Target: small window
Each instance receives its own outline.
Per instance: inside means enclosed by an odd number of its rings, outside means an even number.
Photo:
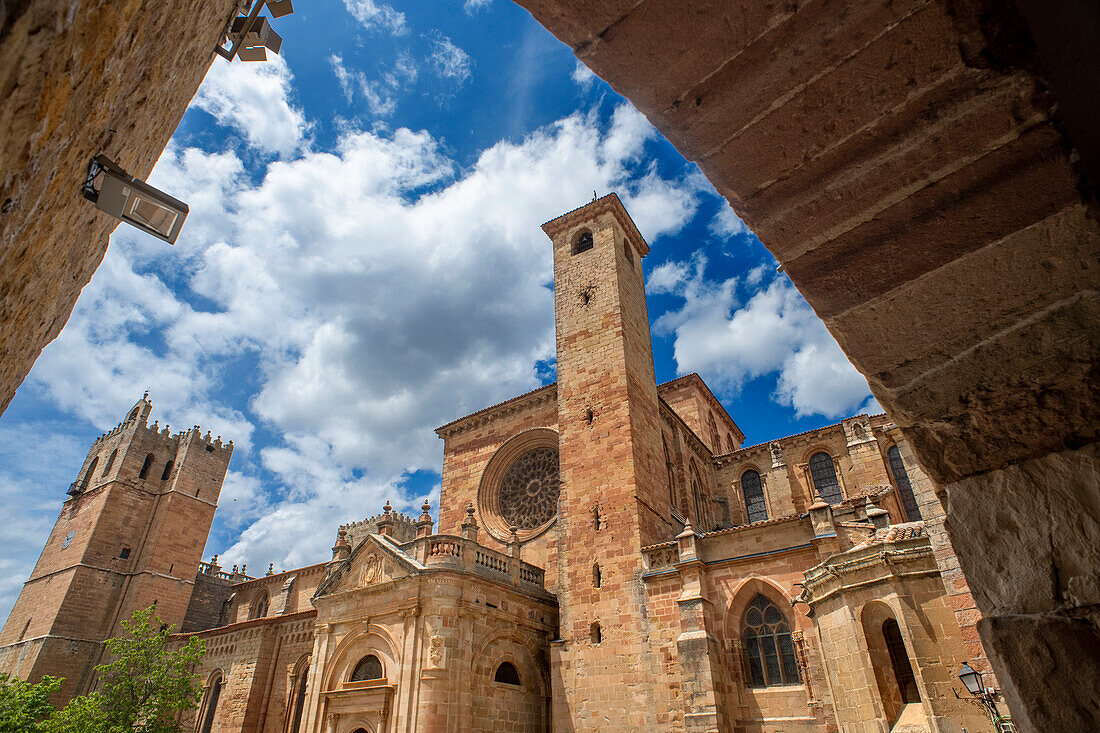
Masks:
[[[161,480],[163,481],[168,479],[171,474],[172,469],[174,464],[170,459],[165,465],[162,473]]]
[[[623,251],[626,259],[631,266],[635,265],[634,264],[634,260],[633,251],[632,247],[628,241],[624,239],[622,245]]]
[[[834,505],[842,502],[842,496],[832,458],[827,453],[821,452],[812,456],[809,462],[809,466],[815,489],[822,499],[829,504]]]
[[[766,502],[760,474],[755,470],[750,469],[741,476],[741,485],[746,508],[748,523],[754,523],[768,519]]]
[[[146,457],[144,461],[143,465],[139,473],[139,478],[142,479],[148,478],[147,477],[152,464],[155,459],[154,455],[150,453]]]
[[[599,506],[597,505],[593,507],[593,517],[594,527],[596,531],[600,531],[603,527],[604,519]]]
[[[373,654],[369,654],[362,659],[356,666],[351,676],[350,681],[356,681],[375,680],[383,678],[383,667],[378,657]]]
[[[222,686],[222,679],[220,674],[209,684],[206,695],[207,697],[204,713],[203,711],[203,722],[200,731],[203,733],[210,733],[212,729],[219,700]]]
[[[111,452],[102,472],[100,477],[105,477],[109,471],[110,471],[117,456],[117,448]]]
[[[249,619],[263,618],[267,616],[269,599],[266,591],[262,590],[253,601],[249,615]]]
[[[571,250],[571,255],[576,255],[586,251],[592,249],[594,245],[593,234],[589,231],[583,231],[574,239]]]
[[[82,480],[80,488],[81,491],[85,491],[88,487],[98,463],[98,455],[92,462],[85,474]]]
[[[602,632],[599,622],[591,623],[590,630],[590,635],[591,643],[598,644],[602,642]]]
[[[127,547],[123,547],[120,551],[119,556],[120,559],[129,559],[131,552],[131,548]]]
[[[497,682],[517,686],[521,685],[520,677],[517,670],[513,664],[509,662],[502,662],[497,668],[494,677],[494,681]]]
[[[898,448],[895,444],[889,448],[887,452],[888,461],[896,483],[908,521],[918,521],[922,519],[916,500],[913,489]]]
[[[598,563],[593,563],[593,587],[600,588],[602,584],[602,576],[600,567]]]

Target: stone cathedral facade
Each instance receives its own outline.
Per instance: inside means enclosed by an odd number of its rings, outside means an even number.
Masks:
[[[642,267],[648,247],[614,193],[543,225],[554,249],[557,382],[441,426],[443,465],[438,525],[425,505],[417,518],[384,508],[382,513],[338,528],[330,562],[256,577],[200,559],[233,446],[193,430],[172,434],[146,422],[152,405],[144,397],[118,427],[95,442],[38,562],[0,636],[0,669],[33,679],[47,673],[66,676],[65,696],[88,691],[105,640],[133,610],[155,604],[161,619],[206,640],[201,707],[185,722],[199,733],[405,733],[415,731],[756,731],[773,733],[992,730],[979,709],[956,698],[961,663],[989,669],[975,629],[978,615],[943,529],[941,502],[889,417],[858,415],[831,426],[746,447],[739,427],[696,374],[656,384]]]

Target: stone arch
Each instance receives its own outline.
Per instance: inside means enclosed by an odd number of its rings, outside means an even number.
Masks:
[[[513,631],[506,630],[486,634],[474,645],[475,652],[472,658],[469,701],[467,709],[471,723],[468,730],[483,731],[510,729],[512,716],[519,715],[535,729],[541,730],[549,719],[550,691],[549,670],[544,655],[539,654],[532,641]],[[520,682],[519,686],[495,680],[496,672],[504,662],[510,664],[517,670]]]
[[[709,529],[706,517],[707,492],[695,456],[691,456],[689,460],[689,483],[691,491],[692,513],[696,531],[705,533]]]
[[[543,426],[520,431],[504,442],[494,453],[487,463],[480,480],[477,493],[477,506],[479,518],[483,527],[496,540],[505,543],[510,541],[510,526],[503,516],[500,504],[500,488],[506,474],[515,461],[530,451],[540,448],[558,448],[559,437],[557,431]],[[558,511],[552,517],[538,526],[517,531],[517,536],[522,543],[543,535],[557,520]]]
[[[368,733],[376,733],[376,729],[366,717],[357,717],[340,721],[336,729],[337,733],[357,733],[362,730]]]
[[[91,480],[99,462],[98,454],[92,461],[89,467],[83,477],[80,486],[80,491],[84,491],[88,489]]]
[[[586,227],[582,227],[570,235],[570,255],[576,255],[594,248],[594,234],[590,228]]]
[[[383,668],[383,678],[390,684],[397,685],[396,670],[400,668],[401,658],[397,645],[386,628],[376,624],[370,624],[365,630],[349,633],[337,645],[324,664],[324,689],[329,690],[343,684],[350,676],[355,666],[368,654],[374,654],[379,657]]]
[[[892,442],[884,449],[883,454],[905,515],[907,521],[919,521],[923,518],[918,505],[908,472],[909,468],[905,463],[901,455],[897,442]]]
[[[842,478],[842,473],[838,465],[838,455],[834,447],[819,443],[813,445],[804,452],[805,477],[808,484],[807,488],[813,501],[820,495],[823,500],[831,504],[837,504],[844,500],[846,495]],[[819,490],[813,473],[816,457],[823,454],[829,458],[833,477],[835,481],[835,492],[829,491],[827,486],[825,486],[827,497]]]
[[[739,490],[737,498],[742,505],[744,512],[743,516],[746,523],[752,523],[756,521],[764,521],[772,517],[765,478],[766,473],[762,471],[753,463],[746,463],[738,468],[737,478]],[[755,474],[759,486],[746,486],[745,476],[751,473]],[[758,489],[759,497],[755,496]]]
[[[501,662],[507,661],[515,665],[523,681],[527,670],[527,676],[536,678],[539,686],[538,690],[539,694],[549,694],[550,684],[547,670],[543,670],[538,662],[538,655],[530,640],[515,632],[507,631],[491,631],[482,636],[474,645],[475,652],[472,657],[474,669],[481,661],[490,671],[490,676]],[[505,653],[494,656],[490,653],[492,645],[502,641],[512,642],[525,652],[525,659],[512,654]],[[533,671],[534,675],[529,674]]]
[[[113,466],[118,453],[118,449],[114,448],[110,454],[101,474],[101,478],[105,478]]]
[[[879,699],[889,725],[893,727],[905,705],[922,699],[910,650],[912,642],[905,639],[907,635],[898,622],[898,614],[890,604],[880,600],[873,600],[864,605],[859,612],[859,618],[862,628],[871,668],[875,678]],[[888,632],[884,631],[884,624],[892,624],[898,636],[897,640],[902,642],[902,659],[896,659],[897,650],[892,651]]]
[[[270,601],[270,597],[266,588],[260,588],[254,596],[249,606],[249,611],[248,616],[249,620],[267,617]]]
[[[220,667],[214,669],[208,674],[206,682],[203,686],[203,690],[198,715],[196,719],[198,733],[210,733],[214,726],[224,689],[227,676]]]
[[[757,594],[765,596],[785,611],[790,608],[789,618],[792,622],[792,630],[798,628],[800,619],[793,606],[791,596],[777,582],[762,576],[749,576],[738,583],[726,602],[723,629],[728,638],[738,638],[740,634],[739,623],[741,617],[748,605]]]
[[[305,708],[307,700],[311,655],[307,653],[302,655],[293,666],[287,686],[286,724],[285,729],[286,733],[300,733]]]

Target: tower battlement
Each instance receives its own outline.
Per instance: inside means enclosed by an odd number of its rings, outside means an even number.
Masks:
[[[19,597],[0,636],[0,670],[26,679],[48,674],[66,678],[59,700],[88,691],[96,664],[101,661],[104,640],[120,634],[120,623],[136,610],[154,605],[161,620],[178,626],[183,620],[233,449],[233,442],[224,443],[197,426],[177,431],[147,420],[153,407],[147,392],[118,425],[93,440],[36,566]],[[72,639],[84,640],[74,647]]]

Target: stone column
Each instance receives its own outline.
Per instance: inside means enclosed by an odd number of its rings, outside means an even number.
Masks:
[[[698,539],[689,523],[678,537],[679,562],[676,566],[680,573],[682,590],[678,603],[681,632],[677,639],[677,657],[680,672],[686,730],[704,732],[726,730],[725,710],[718,704],[718,684],[717,673],[721,664],[721,648],[708,628],[707,620],[710,615],[710,601],[704,596],[705,565],[699,556]]]

